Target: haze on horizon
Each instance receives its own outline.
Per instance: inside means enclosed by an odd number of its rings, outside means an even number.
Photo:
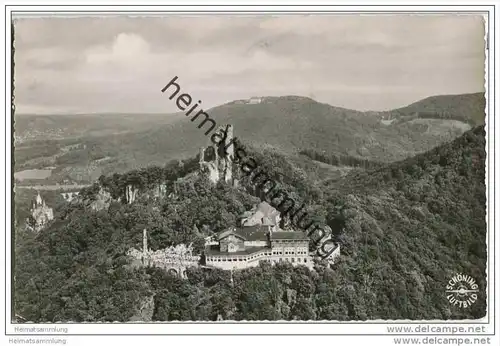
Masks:
[[[437,95],[471,93],[484,91],[485,42],[484,19],[479,15],[323,15],[198,16],[128,17],[123,15],[110,17],[71,17],[15,18],[15,103],[17,113],[55,114],[60,113],[169,113],[177,111],[176,106],[160,90],[176,75],[183,91],[200,100],[204,109],[235,100],[259,96],[301,95],[335,106],[360,110],[387,110],[401,107],[429,96]]]

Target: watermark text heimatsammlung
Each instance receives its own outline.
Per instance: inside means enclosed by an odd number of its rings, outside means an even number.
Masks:
[[[309,216],[305,211],[299,218],[299,215],[305,207],[304,203],[296,210],[292,212],[296,204],[294,200],[288,196],[286,192],[277,189],[278,184],[259,168],[256,160],[248,155],[244,148],[238,144],[237,137],[232,138],[230,142],[226,144],[227,134],[226,129],[222,128],[214,131],[217,127],[216,121],[206,112],[201,107],[202,100],[193,103],[193,99],[189,93],[181,93],[181,88],[178,81],[178,76],[176,76],[160,91],[170,93],[169,99],[172,100],[175,98],[175,102],[179,110],[185,111],[185,116],[191,116],[191,122],[199,121],[197,128],[205,130],[205,136],[211,135],[210,139],[217,146],[225,145],[223,148],[226,155],[230,161],[240,165],[241,171],[247,176],[252,176],[251,180],[259,189],[265,193],[265,199],[274,207],[281,212],[283,218],[288,214],[288,216],[291,222],[296,226],[307,232],[308,237],[312,240],[317,255],[323,258],[327,258],[336,249],[337,245],[323,227],[312,220],[308,223],[302,222]],[[234,157],[228,155],[227,150],[234,145]],[[281,203],[276,203],[277,199]]]

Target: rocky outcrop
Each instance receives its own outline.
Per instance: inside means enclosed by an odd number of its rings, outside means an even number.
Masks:
[[[90,208],[95,211],[103,210],[108,208],[112,200],[111,194],[103,188],[101,187],[99,191],[96,196],[95,200],[90,204]]]
[[[155,304],[154,303],[154,297],[152,294],[151,296],[145,297],[141,300],[139,306],[136,310],[135,314],[128,320],[130,321],[151,322],[153,316]]]
[[[138,188],[134,187],[134,186],[129,184],[129,185],[126,186],[125,196],[127,204],[131,204],[136,200],[138,191],[139,191]]]
[[[220,162],[222,174],[222,177],[227,184],[232,184],[233,176],[233,164],[232,159],[229,159],[234,157],[234,145],[229,145],[233,140],[233,129],[232,125],[226,125],[226,130],[227,136],[226,140],[223,145],[224,151],[224,156],[222,156]]]
[[[153,190],[153,197],[158,198],[164,198],[168,196],[167,185],[164,183],[159,183]]]
[[[226,138],[217,145],[212,145],[207,148],[202,147],[200,150],[200,157],[199,162],[200,168],[200,172],[207,175],[211,182],[216,183],[221,180],[229,184],[234,184],[233,173],[233,163],[231,157],[234,157],[233,129],[232,125],[224,125],[219,131],[219,133],[226,132]],[[209,152],[211,157],[208,157]]]
[[[200,173],[207,175],[211,182],[215,184],[219,181],[220,177],[219,172],[219,167],[218,163],[219,161],[218,157],[217,150],[212,147],[209,149],[205,149],[203,146],[200,150],[200,159],[199,163],[200,167]],[[212,148],[215,156],[215,159],[212,161],[206,161],[206,151],[210,150]]]
[[[107,209],[112,201],[130,204],[135,202],[139,196],[143,196],[145,198],[169,198],[167,187],[167,184],[163,183],[159,183],[151,189],[146,191],[140,191],[138,188],[131,184],[126,185],[122,197],[118,197],[117,199],[113,198],[111,194],[106,187],[101,186],[99,190],[95,196],[91,198],[90,208],[95,211]],[[78,196],[78,192],[73,192],[72,199],[73,201]],[[67,195],[62,197],[69,201],[71,200],[66,199]]]
[[[297,297],[297,291],[293,289],[286,289],[286,294],[285,296],[286,302],[289,306],[293,306],[295,304]]]
[[[70,202],[71,202],[76,199],[77,199],[78,195],[79,195],[79,191],[71,191],[69,192],[62,192],[61,195],[65,201]]]

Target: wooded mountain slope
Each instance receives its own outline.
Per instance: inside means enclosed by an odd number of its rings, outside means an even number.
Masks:
[[[339,155],[347,155],[375,161],[390,162],[408,157],[450,140],[461,134],[465,129],[454,126],[445,126],[451,120],[434,119],[432,124],[396,124],[388,126],[382,124],[379,118],[362,112],[336,107],[320,103],[306,97],[267,97],[259,104],[237,104],[231,103],[206,110],[219,125],[229,123],[234,126],[235,136],[256,146],[268,145],[284,152],[295,153],[303,149],[311,149]],[[207,139],[197,125],[186,118],[143,133],[113,136],[99,143],[109,149],[120,148],[125,152],[134,154],[132,158],[138,162],[144,159],[157,163],[162,159],[161,155],[180,157],[196,154],[197,148],[207,143]],[[484,107],[478,107],[476,98],[465,97],[464,99],[458,97],[450,99],[451,104],[457,100],[457,104],[449,107],[471,117],[484,118]],[[419,103],[411,105],[412,109],[419,110]],[[424,102],[421,109],[428,109],[428,102]],[[441,130],[436,132],[430,129],[442,126]],[[435,100],[442,100],[439,95]],[[167,97],[166,102],[171,102]]]
[[[225,319],[242,320],[293,319],[310,320],[421,319],[462,319],[483,317],[486,310],[486,275],[485,170],[484,129],[474,128],[454,141],[412,158],[370,171],[353,170],[347,177],[319,186],[278,152],[254,154],[258,161],[269,162],[263,167],[274,177],[281,177],[280,183],[295,199],[307,201],[307,210],[319,220],[329,225],[341,246],[341,258],[331,269],[318,262],[315,272],[283,265],[261,267],[235,272],[232,284],[227,271],[192,269],[186,281],[170,276],[160,270],[129,269],[124,254],[129,247],[140,248],[142,229],[149,228],[152,249],[192,241],[200,245],[203,237],[234,223],[238,214],[250,208],[258,200],[246,192],[220,184],[213,186],[204,178],[192,173],[179,180],[176,199],[156,202],[144,198],[130,205],[115,202],[106,210],[92,212],[80,203],[57,211],[55,223],[37,235],[17,230],[15,299],[17,312],[27,319],[39,321],[128,321],[145,300],[152,299],[154,308],[150,311],[152,320],[214,320],[219,316]],[[446,299],[446,283],[456,273],[471,275],[479,283],[479,300],[468,309],[453,307]],[[115,176],[110,180],[120,182],[122,178]]]
[[[365,172],[357,170],[340,182],[333,182],[327,191],[331,194],[327,199],[333,204],[343,206],[335,221],[345,225],[345,231],[341,236],[346,260],[339,265],[355,280],[364,280],[365,293],[359,304],[360,310],[376,301],[379,307],[376,316],[396,316],[427,319],[478,318],[485,315],[486,299],[486,244],[485,133],[483,127],[477,127],[450,143],[438,147],[428,152],[374,171]],[[453,308],[445,298],[444,291],[448,280],[457,273],[469,274],[478,281],[480,289],[479,300],[469,309]],[[345,272],[341,277],[350,277]]]
[[[233,102],[206,110],[219,125],[230,123],[234,126],[234,133],[239,139],[256,147],[273,147],[284,153],[295,154],[303,150],[313,151],[323,155],[352,158],[356,160],[379,162],[394,162],[428,150],[440,144],[455,138],[475,124],[484,122],[484,95],[479,93],[466,95],[447,95],[428,98],[401,109],[388,112],[361,112],[337,107],[317,102],[309,98],[295,96],[275,97],[264,97],[260,104],[241,104]],[[16,136],[24,140],[22,146],[16,145],[16,170],[57,166],[50,179],[50,183],[66,181],[89,182],[104,174],[120,173],[150,165],[163,165],[171,159],[182,159],[195,155],[201,146],[206,146],[210,141],[197,126],[201,120],[193,122],[181,113],[160,115],[97,115],[73,116],[16,116]],[[66,149],[78,143],[81,148]],[[165,96],[165,103],[176,102]]]
[[[484,124],[485,120],[485,113],[486,101],[484,93],[472,93],[470,94],[446,95],[432,96],[421,100],[404,107],[396,109],[390,112],[395,116],[408,116],[418,112],[429,115],[433,114],[437,117],[440,115],[447,115],[449,119],[456,119],[467,122],[474,126],[477,125]]]

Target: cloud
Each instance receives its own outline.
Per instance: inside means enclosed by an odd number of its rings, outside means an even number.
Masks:
[[[109,82],[120,83],[133,80],[141,82],[145,82],[174,75],[178,75],[195,86],[197,82],[225,75],[247,73],[276,73],[280,71],[290,71],[299,68],[304,69],[313,68],[313,63],[304,59],[297,61],[293,57],[285,58],[275,56],[262,49],[257,49],[241,53],[230,49],[220,50],[201,49],[192,54],[175,51],[151,51],[151,45],[142,37],[133,33],[119,33],[111,44],[91,47],[84,52],[86,65],[82,66],[77,75],[79,82]]]
[[[52,18],[16,19],[16,98],[19,111],[34,109],[89,112],[175,112],[175,107],[166,102],[159,90],[176,74],[184,88],[206,104],[213,105],[233,99],[259,95],[314,94],[319,101],[356,109],[389,109],[434,94],[460,93],[480,91],[484,84],[484,29],[482,16],[430,15],[422,16],[291,15],[287,16],[201,16]]]
[[[148,43],[139,35],[132,33],[120,33],[113,42],[110,47],[104,45],[90,48],[85,53],[86,62],[89,64],[111,63],[126,64],[126,65],[133,64],[139,64],[144,62],[143,60],[147,54],[150,54],[150,48]]]

